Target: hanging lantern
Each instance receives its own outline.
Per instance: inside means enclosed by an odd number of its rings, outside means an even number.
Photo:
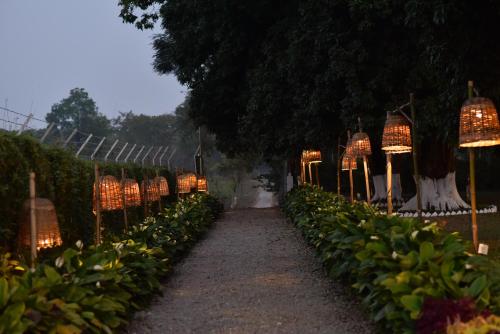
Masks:
[[[180,194],[186,193],[190,193],[191,191],[191,183],[189,178],[187,174],[180,174],[182,175],[178,175],[176,179],[177,187],[177,192]]]
[[[404,153],[408,153],[412,152],[412,146],[411,137],[410,126],[408,122],[403,116],[396,114],[388,114],[383,133],[382,144],[382,148],[386,153],[395,154]]]
[[[141,204],[141,198],[139,186],[137,182],[133,179],[126,178],[123,182],[123,189],[125,197],[126,205],[127,207],[131,207],[140,206]]]
[[[159,187],[159,192],[160,196],[168,196],[169,194],[169,190],[168,183],[166,178],[162,176],[158,176],[156,177],[155,177],[153,182],[157,184]]]
[[[100,178],[100,207],[101,211],[110,211],[123,209],[123,205],[121,191],[121,186],[119,181],[115,177],[110,175],[107,175]],[[93,204],[94,212],[96,211],[95,194],[95,184],[94,189]]]
[[[358,169],[357,168],[357,163],[355,158],[352,158],[346,155],[344,155],[342,159],[342,166],[341,168],[343,171],[351,169],[354,170]]]
[[[351,139],[351,154],[356,157],[360,157],[367,156],[372,154],[370,141],[368,135],[364,132],[359,132],[355,134],[354,134],[352,138]]]
[[[205,176],[199,176],[198,179],[197,184],[197,188],[198,192],[206,192],[208,191],[208,187],[207,180]]]
[[[145,194],[147,197],[147,201],[150,202],[159,201],[160,199],[160,195],[159,190],[157,184],[150,180],[148,182],[147,189],[147,195],[146,193],[145,190],[145,183],[144,179],[141,183],[141,193],[143,196],[143,201],[145,201]]]
[[[62,245],[62,241],[58,224],[57,216],[55,208],[53,204],[50,200],[43,198],[36,198],[35,201],[36,229],[37,233],[36,238],[36,247],[38,250]],[[18,240],[21,246],[25,246],[29,247],[31,243],[30,224],[30,201],[29,199],[24,202],[22,210],[22,218],[20,223]]]
[[[496,109],[492,101],[488,98],[474,97],[465,101],[461,109],[460,119],[459,140],[460,147],[479,147],[499,145],[500,143],[500,126]]]

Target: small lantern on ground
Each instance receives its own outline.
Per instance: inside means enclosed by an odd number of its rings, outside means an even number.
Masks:
[[[38,250],[62,245],[62,241],[58,224],[57,214],[54,205],[49,199],[41,198],[36,198],[35,201],[36,229],[36,249]],[[22,218],[20,222],[18,241],[20,245],[28,247],[31,245],[30,224],[30,201],[29,199],[24,202],[22,212]]]
[[[168,183],[166,178],[162,176],[158,176],[156,177],[155,177],[153,182],[155,182],[159,187],[159,192],[160,196],[168,196],[169,194],[169,190]]]
[[[140,206],[141,204],[141,198],[139,186],[135,179],[126,178],[128,179],[124,179],[123,189],[125,197],[126,206],[129,207],[133,207]]]
[[[123,209],[123,204],[121,192],[121,186],[119,181],[115,177],[110,175],[107,175],[100,178],[99,186],[100,190],[99,194],[100,204],[100,211],[108,211],[119,210]],[[96,210],[95,199],[96,199],[95,192],[95,184],[94,189],[93,203],[94,211]]]

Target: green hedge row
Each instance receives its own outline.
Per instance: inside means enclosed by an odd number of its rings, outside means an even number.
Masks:
[[[500,314],[500,265],[484,256],[476,256],[469,253],[470,245],[461,238],[458,233],[449,233],[440,228],[437,223],[421,222],[416,219],[401,218],[396,216],[388,217],[362,202],[351,204],[333,194],[324,191],[316,187],[300,187],[289,193],[284,206],[285,212],[302,231],[305,237],[316,249],[330,276],[347,281],[359,294],[374,320],[387,330],[396,333],[412,333],[418,330],[418,322],[422,315],[422,309],[425,301],[431,299],[451,299],[472,298],[479,310],[488,308],[496,314]]]
[[[34,138],[27,136],[16,136],[0,132],[0,236],[0,248],[11,250],[15,248],[20,214],[23,202],[29,197],[29,180],[28,173],[33,170],[36,174],[37,196],[51,199],[56,208],[63,241],[67,244],[71,244],[80,239],[87,243],[93,242],[95,216],[92,212],[92,193],[94,178],[94,168],[92,162],[75,158],[72,153],[62,149],[40,145]],[[128,176],[141,181],[145,173],[150,177],[155,176],[155,170],[151,168],[143,169],[136,165],[105,164],[101,166],[101,174],[109,174],[121,178],[121,168],[124,167]],[[103,226],[111,230],[121,230],[123,226],[123,214],[119,212],[108,212],[103,214]],[[129,213],[129,219],[132,223],[144,220],[143,208],[130,208]],[[165,170],[160,170],[160,174],[169,178],[169,183],[172,189],[175,182],[170,174]]]
[[[118,242],[107,242],[99,246],[86,247],[79,240],[74,248],[68,248],[51,260],[47,259],[33,271],[11,259],[8,254],[0,256],[0,334],[35,333],[114,333],[126,324],[131,313],[146,306],[154,295],[159,293],[160,285],[159,280],[169,272],[173,262],[193,244],[209,227],[223,210],[217,199],[205,194],[195,194],[169,207],[156,218],[148,218],[142,223],[136,226]]]

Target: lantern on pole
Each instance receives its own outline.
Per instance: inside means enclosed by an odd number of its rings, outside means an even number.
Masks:
[[[54,205],[49,199],[43,198],[35,198],[36,231],[35,238],[36,250],[62,245],[62,241],[60,231],[58,224],[57,214]],[[19,236],[18,236],[20,245],[29,247],[31,245],[30,222],[30,200],[28,199],[23,203],[22,218],[19,228]]]
[[[158,186],[155,182],[151,180],[147,180],[147,181],[143,180],[141,183],[141,192],[143,195],[143,200],[146,204],[146,202],[150,202],[159,201],[160,199],[160,195],[159,191]]]
[[[352,143],[352,140],[351,135],[349,130],[348,132],[348,139],[344,155],[343,164],[344,166],[344,159],[346,159],[347,160],[346,165],[348,168],[349,172],[350,192],[350,196],[351,202],[354,202],[354,193],[353,172],[352,174],[353,169],[357,169],[356,158],[354,154]]]
[[[101,211],[108,211],[119,210],[123,209],[123,204],[121,192],[121,186],[119,181],[115,177],[110,175],[100,177],[99,183],[99,196],[98,196],[100,203],[99,207]],[[94,200],[93,204],[94,210],[95,212],[97,207],[96,204],[97,197],[96,194],[96,186],[94,186]]]
[[[128,178],[126,178],[123,182],[123,189],[125,197],[125,202],[127,207],[136,207],[141,205],[141,200],[140,189],[138,184],[136,180]]]
[[[168,183],[166,178],[162,176],[158,176],[154,178],[154,181],[157,185],[158,183],[160,197],[161,196],[168,196],[169,194],[169,190]]]
[[[308,166],[309,178],[311,184],[314,184],[313,180],[312,171],[312,165],[316,166],[315,167],[315,172],[316,182],[318,186],[320,185],[319,178],[318,166],[317,165],[322,162],[321,151],[319,150],[304,150],[302,154],[302,162],[305,170],[305,165],[307,164]]]
[[[200,192],[208,192],[208,188],[207,179],[205,176],[199,176],[197,182],[197,191]]]
[[[189,177],[185,174],[179,174],[181,175],[177,175],[176,179],[177,187],[177,193],[179,194],[183,194],[190,193],[191,189],[191,183]]]
[[[473,97],[473,81],[468,81],[468,98],[464,103],[461,109],[460,118],[459,141],[459,147],[468,147],[469,157],[471,211],[473,242],[476,252],[479,246],[478,235],[478,230],[476,212],[477,208],[476,201],[475,176],[475,158],[473,148],[500,145],[500,126],[496,109],[492,101],[486,98],[478,97]]]
[[[372,154],[370,141],[368,135],[364,132],[363,132],[360,118],[358,118],[359,126],[359,132],[354,134],[352,138],[352,152],[353,156],[358,157],[362,157],[363,161],[364,168],[365,182],[367,201],[370,205],[371,201],[370,186],[369,181],[367,156]]]

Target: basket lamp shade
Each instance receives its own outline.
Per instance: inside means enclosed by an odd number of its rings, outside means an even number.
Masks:
[[[108,211],[119,210],[123,209],[123,204],[121,192],[121,184],[115,177],[110,175],[105,175],[107,176],[100,177],[99,185],[99,189],[100,211]],[[96,196],[95,194],[96,188],[94,184],[94,197],[93,206],[95,212],[96,210]]]
[[[196,189],[197,187],[197,178],[196,174],[192,173],[186,173],[185,176],[189,181],[190,186],[191,190],[192,188]]]
[[[356,160],[345,155],[344,155],[342,159],[342,164],[341,169],[344,171],[348,171],[349,169],[354,170],[358,169],[357,168],[357,164]]]
[[[354,134],[352,138],[351,139],[351,152],[352,150],[351,156],[360,157],[367,156],[372,154],[370,141],[368,136],[366,133],[362,132],[357,132],[359,133]]]
[[[123,188],[125,198],[126,206],[129,207],[136,207],[141,205],[141,198],[139,186],[137,182],[133,179],[127,178],[128,179],[124,179],[124,183]]]
[[[166,178],[161,176],[158,176],[154,178],[153,182],[157,184],[159,188],[159,192],[160,196],[168,196],[169,194],[169,190],[168,183]]]
[[[307,150],[303,151],[303,161],[306,163],[318,163],[322,162],[321,151],[317,150]]]
[[[146,202],[146,200],[145,196],[147,196],[147,202],[151,202],[159,201],[160,199],[160,193],[157,184],[151,180],[148,180],[147,184],[147,188],[145,190],[145,186],[146,182],[143,180],[141,183],[141,192],[143,195],[143,202]]]
[[[62,241],[60,233],[56,211],[54,205],[50,200],[43,198],[35,198],[36,231],[36,246],[37,250],[62,245]],[[22,210],[22,214],[19,229],[18,239],[20,246],[24,247],[24,246],[28,247],[31,245],[30,226],[30,201],[29,199],[24,202]]]
[[[189,178],[187,174],[181,174],[177,176],[176,180],[177,186],[177,190],[178,194],[183,194],[190,193],[191,189],[191,183]]]
[[[382,145],[382,149],[387,153],[393,154],[408,153],[412,152],[412,143],[411,136],[410,125],[406,119],[402,116],[398,114],[392,114],[388,113],[387,117],[383,132]]]
[[[208,185],[207,180],[205,176],[199,176],[197,180],[197,191],[200,192],[208,192]]]
[[[459,140],[460,147],[481,147],[499,145],[500,143],[500,126],[496,109],[493,103],[490,99],[481,97],[472,97],[465,101],[461,109],[460,117]]]

